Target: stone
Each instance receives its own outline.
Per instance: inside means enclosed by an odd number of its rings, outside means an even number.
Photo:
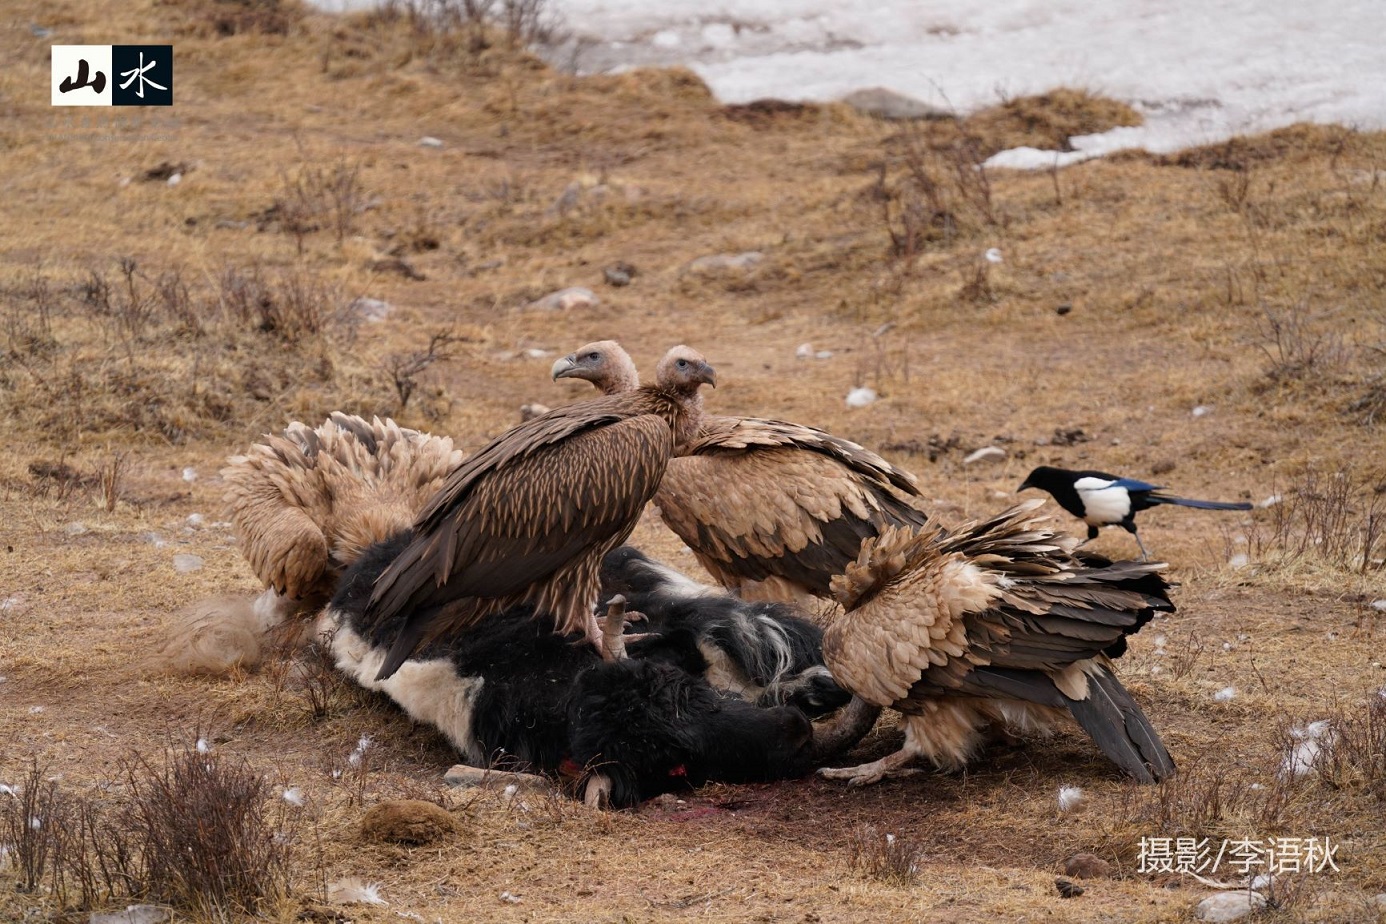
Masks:
[[[1259,893],[1248,891],[1229,891],[1210,896],[1199,903],[1194,911],[1196,920],[1212,923],[1236,921],[1266,907],[1268,901]]]
[[[377,299],[365,297],[358,297],[348,304],[347,310],[367,322],[374,323],[382,322],[392,311],[393,307],[390,303]]]
[[[758,251],[749,251],[734,254],[727,253],[708,255],[694,259],[687,266],[687,271],[698,274],[709,275],[727,273],[744,273],[752,270],[764,261],[764,254]]]
[[[964,458],[962,464],[966,466],[981,463],[1003,461],[1007,456],[1006,450],[995,446],[988,446],[976,450]]]
[[[417,143],[421,146],[431,148],[441,148],[445,145],[442,140],[432,136],[422,136]]]
[[[1064,863],[1064,872],[1067,876],[1085,879],[1110,878],[1113,872],[1111,864],[1107,861],[1091,853],[1078,853],[1069,857]]]
[[[526,305],[526,310],[563,311],[592,307],[599,304],[600,300],[591,290],[584,287],[570,287],[553,292]]]
[[[175,570],[180,573],[190,573],[198,571],[202,569],[205,563],[201,557],[190,553],[180,553],[173,556],[173,566]]]
[[[952,113],[914,98],[883,87],[873,87],[854,91],[842,97],[841,101],[861,113],[888,120],[932,120],[953,118]]]
[[[383,801],[370,808],[361,819],[361,834],[366,840],[418,846],[434,842],[457,833],[460,827],[455,817],[440,806],[430,802],[406,799]]]
[[[860,408],[865,407],[876,401],[878,397],[877,393],[873,389],[865,387],[858,387],[850,391],[846,397],[846,404],[848,408]]]
[[[624,261],[620,261],[604,268],[603,273],[606,283],[614,287],[622,287],[630,284],[632,280],[638,273],[634,266]]]
[[[450,768],[444,775],[444,782],[451,786],[462,789],[471,788],[504,792],[514,787],[513,793],[528,795],[546,796],[556,791],[552,784],[545,778],[537,775],[480,768],[459,764]]]

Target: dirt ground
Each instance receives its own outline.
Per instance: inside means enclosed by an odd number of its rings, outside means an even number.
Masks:
[[[309,15],[278,3],[18,1],[0,25],[0,309],[0,783],[17,785],[34,758],[64,788],[83,793],[120,779],[134,754],[154,761],[200,737],[306,800],[270,808],[295,828],[294,895],[259,912],[271,920],[329,920],[320,885],[352,875],[377,884],[388,906],[339,906],[354,921],[1184,921],[1210,889],[1188,877],[1139,872],[1141,837],[1329,837],[1339,870],[1285,877],[1268,920],[1374,922],[1386,883],[1386,720],[1369,705],[1386,686],[1379,621],[1386,547],[1386,135],[1311,125],[1158,158],[1135,152],[1050,173],[978,172],[987,150],[1050,130],[1043,105],[915,128],[872,120],[841,106],[723,108],[686,72],[572,78],[496,42],[485,50],[403,19]],[[1165,484],[1187,496],[1256,502],[1250,514],[1157,509],[1142,516],[1142,538],[1179,583],[1176,612],[1143,629],[1118,667],[1184,771],[1163,787],[1124,781],[1079,731],[990,750],[964,775],[927,774],[853,791],[814,778],[763,786],[714,786],[617,814],[561,800],[448,790],[439,778],[454,760],[444,739],[377,699],[336,684],[319,713],[287,664],[228,679],[168,676],[154,657],[181,608],[210,596],[258,592],[221,509],[220,465],[265,432],[336,410],[391,416],[474,449],[518,420],[520,405],[580,399],[580,385],[548,381],[551,361],[587,341],[616,337],[645,369],[672,343],[695,345],[719,370],[711,409],[803,421],[863,443],[917,474],[933,511],[950,522],[1002,509],[1034,464],[1108,470]],[[65,110],[48,106],[48,44],[173,41],[178,75],[172,111]],[[462,824],[457,837],[417,849],[368,843],[358,832],[364,808],[401,795],[442,803]],[[1290,781],[1276,775],[1295,726],[1326,718],[1360,749]],[[46,892],[17,893],[15,870],[0,867],[0,919],[86,920]],[[916,877],[873,875],[861,860],[885,833],[918,855]],[[1054,877],[1080,851],[1109,860],[1113,873],[1062,899]],[[692,573],[693,558],[649,515],[635,542]],[[599,303],[546,311],[529,304],[569,285],[589,288]],[[896,747],[900,735],[886,719],[853,756],[869,760]],[[698,257],[759,252],[748,268],[707,268]],[[621,261],[637,270],[628,286],[607,285],[602,271]],[[1118,531],[1095,546],[1124,557],[1137,548]],[[876,402],[850,410],[843,399],[856,386],[875,389]],[[972,450],[1001,446],[1004,461],[963,465]],[[1078,811],[1059,811],[1061,785],[1085,791]],[[362,319],[361,297],[390,304],[383,321]],[[372,740],[359,766],[347,760],[363,734]]]

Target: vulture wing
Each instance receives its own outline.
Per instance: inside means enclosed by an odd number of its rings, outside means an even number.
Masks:
[[[1033,501],[947,536],[938,531],[892,530],[864,546],[859,558],[833,586],[848,612],[825,632],[824,659],[837,681],[869,702],[915,713],[927,699],[958,695],[1011,699],[1068,709],[1113,761],[1141,780],[1173,772],[1173,762],[1139,708],[1110,671],[1108,657],[1123,653],[1126,639],[1160,611],[1172,611],[1162,563],[1118,562],[1072,554],[1075,540],[1052,533],[1032,514],[1043,502]]]
[[[829,580],[856,557],[863,541],[890,525],[923,526],[927,518],[900,496],[919,494],[914,477],[861,446],[817,429],[775,420],[711,417],[685,455],[671,460],[656,500],[666,524],[696,553],[701,563],[725,583],[783,577],[822,597],[829,594]]]
[[[459,467],[418,518],[415,538],[377,581],[366,616],[372,627],[400,620],[402,630],[382,671],[382,677],[406,658],[420,640],[473,624],[497,605],[525,600],[556,616],[572,610],[582,615],[595,600],[581,600],[580,573],[567,573],[566,565],[590,558],[593,592],[602,554],[626,538],[658,486],[673,447],[673,433],[666,419],[650,414],[627,416],[605,409],[601,400],[556,410],[498,438]],[[579,625],[563,625],[565,632],[583,628]]]
[[[222,472],[227,484],[225,499],[246,559],[262,582],[283,596],[299,599],[329,591],[338,569],[349,566],[366,546],[410,525],[417,512],[463,456],[449,440],[401,427],[390,419],[372,421],[336,412],[316,429],[295,421],[279,434],[266,437],[243,455],[232,457]]]

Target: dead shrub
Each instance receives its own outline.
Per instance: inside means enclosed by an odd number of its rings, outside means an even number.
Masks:
[[[128,469],[129,455],[124,452],[115,452],[108,455],[98,463],[97,472],[98,496],[103,509],[110,513],[114,511],[122,495],[124,478]]]
[[[435,364],[452,360],[456,355],[453,348],[464,339],[450,331],[436,331],[431,335],[428,343],[423,349],[402,353],[388,354],[381,365],[391,378],[399,401],[398,412],[402,413],[419,385],[418,377]]]
[[[877,178],[869,190],[869,197],[879,204],[881,218],[891,242],[891,256],[905,262],[933,246],[949,247],[960,238],[1000,223],[992,199],[991,184],[984,166],[985,156],[976,138],[964,134],[943,142],[925,135],[923,128],[910,127],[887,142],[886,157],[875,166]]]
[[[305,17],[305,8],[301,0],[164,0],[164,4],[181,7],[187,16],[182,30],[188,34],[221,37],[249,34],[268,35],[288,35]]]
[[[1155,785],[1128,789],[1124,796],[1126,803],[1124,817],[1143,824],[1142,830],[1152,830],[1161,834],[1198,837],[1221,837],[1250,832],[1260,833],[1279,829],[1285,820],[1291,795],[1286,782],[1277,776],[1268,775],[1268,782],[1260,782],[1255,775],[1240,768],[1219,765],[1205,758],[1182,762],[1179,772]]]
[[[1301,382],[1338,371],[1347,361],[1349,352],[1341,334],[1323,323],[1323,316],[1312,312],[1306,302],[1301,301],[1284,309],[1265,305],[1257,327],[1258,338],[1255,345],[1264,355],[1268,362],[1265,374],[1272,383]]]
[[[1252,558],[1270,567],[1285,567],[1301,562],[1311,561],[1362,574],[1382,570],[1382,556],[1386,554],[1386,495],[1377,490],[1373,479],[1359,476],[1349,468],[1326,473],[1312,467],[1304,472],[1298,483],[1279,494],[1279,500],[1268,508],[1268,517],[1258,517],[1247,531],[1248,550]]]
[[[1329,730],[1320,740],[1320,750],[1312,765],[1314,775],[1321,784],[1335,790],[1366,791],[1379,800],[1386,801],[1386,692],[1371,691],[1364,702],[1352,707],[1337,705],[1328,720]],[[1286,740],[1286,754],[1289,747],[1299,742]]]
[[[48,869],[53,843],[55,824],[56,784],[44,778],[48,770],[31,757],[30,767],[18,790],[0,795],[0,828],[17,874],[17,891],[31,893],[38,889]]]
[[[141,857],[142,887],[149,895],[212,919],[225,920],[239,914],[253,915],[289,892],[289,850],[285,838],[277,836],[262,811],[272,792],[268,781],[244,762],[190,748],[167,754],[162,768],[153,766],[142,756],[126,761],[125,776],[129,796],[122,816]]]
[[[343,158],[330,167],[304,163],[292,174],[281,171],[281,192],[261,219],[276,219],[281,229],[294,236],[299,254],[303,254],[307,235],[324,229],[332,231],[338,244],[355,232],[357,216],[366,208],[367,196],[360,181],[360,164]]]
[[[851,870],[871,879],[905,885],[913,883],[918,877],[923,850],[909,839],[888,833],[882,835],[873,825],[861,825],[848,836],[848,862]]]

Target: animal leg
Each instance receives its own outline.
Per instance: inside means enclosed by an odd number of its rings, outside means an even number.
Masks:
[[[1135,538],[1141,551],[1140,561],[1144,562],[1149,560],[1149,554],[1140,538],[1134,523],[1129,524],[1122,523],[1123,527]]]
[[[888,778],[900,778],[914,775],[924,772],[918,769],[901,769],[915,758],[916,754],[908,749],[903,749],[876,761],[849,768],[821,768],[816,772],[825,779],[846,780],[850,789],[876,783]]]

